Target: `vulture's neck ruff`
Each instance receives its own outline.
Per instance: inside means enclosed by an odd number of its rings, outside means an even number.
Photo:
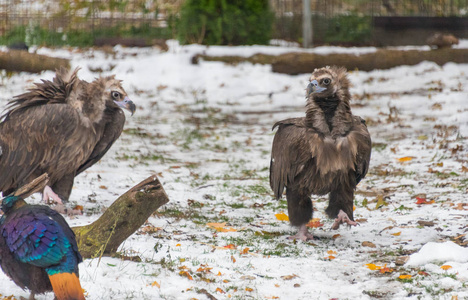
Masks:
[[[322,98],[315,96],[310,96],[307,103],[306,120],[306,125],[309,127],[326,136],[331,136],[335,138],[339,136],[343,136],[347,134],[351,128],[352,124],[352,116],[349,104],[349,101],[343,100],[336,93],[333,96]]]
[[[330,131],[332,131],[333,127],[332,121],[336,110],[340,101],[338,97],[336,95],[332,95],[334,96],[323,98],[314,98],[314,100],[323,112],[325,119]]]

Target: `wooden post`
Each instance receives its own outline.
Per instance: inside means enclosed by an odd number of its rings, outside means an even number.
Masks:
[[[313,35],[312,29],[311,8],[311,0],[303,0],[303,47],[306,48],[312,47],[312,33]]]

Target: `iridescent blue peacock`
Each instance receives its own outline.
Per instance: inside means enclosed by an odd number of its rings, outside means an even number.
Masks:
[[[38,205],[29,205],[23,200],[33,193],[42,190],[47,183],[47,175],[45,174],[29,184],[4,198],[1,205],[1,209],[4,214],[0,220],[0,265],[4,272],[20,287],[31,291],[30,299],[34,299],[34,295],[54,291],[57,300],[81,300],[85,299],[78,276],[78,264],[82,261],[73,232],[63,217],[57,212],[46,206]]]

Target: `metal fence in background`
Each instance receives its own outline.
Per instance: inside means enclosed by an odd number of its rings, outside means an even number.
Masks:
[[[384,18],[387,29],[390,24],[396,30],[401,30],[407,23],[414,24],[423,19],[422,26],[426,26],[432,22],[438,22],[440,26],[434,24],[434,30],[444,29],[443,23],[449,23],[453,21],[460,23],[458,19],[468,18],[468,0],[310,0],[313,24],[314,44],[334,43],[347,44],[380,44],[374,40],[383,32],[375,29],[382,24],[380,19]],[[302,9],[303,5],[302,0],[270,0],[270,5],[274,10],[276,17],[274,37],[280,39],[300,41],[302,34]],[[393,18],[401,20],[394,22],[387,22]],[[400,21],[405,18],[414,20]],[[426,32],[432,30],[430,25]],[[457,33],[461,33],[464,29],[460,29]],[[425,38],[416,42],[422,42]],[[442,21],[438,19],[447,19]]]
[[[65,32],[69,30],[92,32],[101,31],[105,28],[122,27],[141,27],[162,28],[167,27],[168,17],[177,15],[184,0],[76,0],[72,1],[58,0],[0,0],[0,37],[20,26],[33,28],[38,27],[43,28],[51,32]],[[310,0],[312,12],[314,44],[332,43],[351,44],[372,44],[376,24],[375,19],[381,17],[468,17],[468,0],[314,0]],[[276,17],[273,32],[273,38],[300,42],[302,38],[302,17],[303,0],[269,0]]]
[[[163,27],[167,26],[166,21],[169,15],[177,13],[183,0],[154,0],[150,1],[144,0],[78,0],[74,1],[56,0],[0,0],[0,36],[20,26],[38,26],[53,31],[76,30],[84,30],[89,31],[118,26],[139,26],[143,24],[147,26],[158,27]]]

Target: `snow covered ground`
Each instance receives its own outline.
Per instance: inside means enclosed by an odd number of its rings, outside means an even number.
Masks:
[[[87,259],[80,266],[80,278],[88,299],[458,299],[468,299],[468,199],[468,144],[468,64],[449,63],[441,67],[431,62],[369,72],[352,71],[349,75],[352,82],[353,113],[366,119],[374,143],[370,171],[358,187],[355,196],[355,217],[361,226],[330,231],[331,221],[325,215],[327,197],[314,197],[315,240],[308,242],[294,242],[285,238],[295,231],[275,214],[287,213],[286,202],[273,200],[268,181],[272,126],[277,120],[304,115],[304,91],[310,74],[291,76],[272,72],[270,66],[245,63],[231,65],[215,62],[190,63],[191,56],[198,53],[241,55],[251,55],[258,52],[278,54],[292,50],[285,47],[228,47],[180,46],[172,40],[169,52],[161,53],[154,48],[136,49],[116,47],[111,51],[38,48],[38,53],[70,58],[74,67],[82,67],[79,76],[87,81],[101,75],[116,74],[139,109],[132,118],[128,115],[124,133],[102,160],[77,178],[71,198],[72,202],[84,206],[85,215],[67,219],[72,226],[91,223],[121,194],[153,173],[159,177],[170,199],[142,228],[121,246],[120,251],[126,256],[139,256],[141,262],[115,258]],[[54,73],[46,72],[40,75],[26,74],[2,75],[0,83],[0,104],[3,108],[11,97],[22,92],[41,78],[51,79]],[[0,295],[17,297],[29,295],[0,272]],[[376,49],[353,49],[320,47],[319,53],[337,52],[366,53]],[[38,203],[40,198],[36,194],[28,202]],[[52,299],[52,293],[36,299]]]

